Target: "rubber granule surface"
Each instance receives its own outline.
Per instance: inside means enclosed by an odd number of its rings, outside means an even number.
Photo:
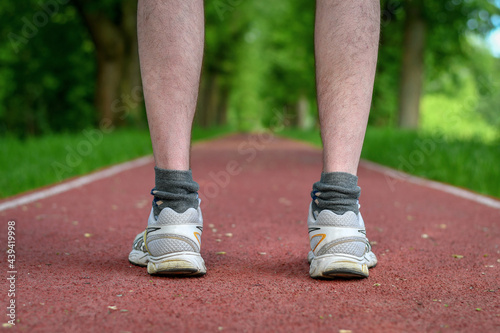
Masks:
[[[127,259],[135,235],[145,228],[152,198],[149,193],[154,184],[153,164],[128,170],[113,176],[37,202],[0,212],[2,223],[0,234],[3,253],[7,250],[7,221],[16,220],[16,303],[17,325],[4,331],[73,332],[333,332],[348,330],[354,332],[500,332],[499,268],[500,264],[500,210],[424,187],[388,178],[380,173],[360,167],[361,207],[369,238],[379,261],[377,267],[370,270],[370,277],[362,280],[314,280],[309,277],[307,255],[309,249],[306,220],[312,184],[319,179],[321,171],[321,151],[308,145],[264,134],[232,136],[195,145],[192,154],[193,177],[199,182],[204,222],[202,253],[208,272],[201,278],[170,278],[149,276],[144,268],[131,265]],[[8,284],[3,279],[2,304],[6,307]],[[0,262],[7,276],[7,256],[2,254]]]

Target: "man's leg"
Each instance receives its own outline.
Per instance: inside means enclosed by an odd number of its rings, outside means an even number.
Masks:
[[[353,1],[331,0],[317,0],[315,40],[318,103],[324,152],[323,172],[345,172],[356,175],[370,108],[377,57],[379,39],[380,11],[378,0],[357,0]]]
[[[207,272],[200,254],[202,222],[201,213],[198,206],[198,184],[193,181],[190,169],[190,151],[191,129],[196,106],[203,53],[204,35],[204,19],[203,0],[140,0],[138,6],[138,38],[141,69],[146,107],[155,161],[155,182],[153,206],[148,222],[148,229],[136,237],[129,259],[133,263],[143,266],[147,264],[149,274],[199,275]]]
[[[182,170],[189,170],[189,160],[191,128],[196,107],[203,52],[204,36],[204,16],[202,0],[170,0],[162,1],[140,0],[138,6],[138,34],[140,61],[146,107],[156,166],[163,169]]]
[[[318,0],[316,10],[315,43],[317,95],[323,145],[323,171],[320,181],[313,185],[311,210],[309,220],[311,247],[311,277],[368,277],[368,267],[376,265],[376,260],[364,235],[364,224],[359,213],[357,201],[360,193],[356,175],[370,108],[376,64],[379,38],[380,10],[378,0],[357,0],[353,1],[331,0]]]

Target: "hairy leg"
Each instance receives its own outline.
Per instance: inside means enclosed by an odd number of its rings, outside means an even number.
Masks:
[[[149,126],[155,159],[155,186],[152,192],[154,196],[151,212],[147,221],[148,227],[134,239],[133,247],[128,260],[136,265],[147,266],[148,274],[184,276],[202,275],[206,273],[206,266],[200,254],[202,223],[197,192],[199,187],[192,177],[190,166],[190,151],[191,131],[197,100],[203,52],[204,36],[204,15],[203,0],[139,0],[138,9],[138,33],[140,64]]]
[[[380,5],[378,0],[355,0],[351,1],[335,0],[318,0],[316,6],[315,41],[316,73],[317,93],[322,139],[324,148],[323,157],[323,172],[345,172],[356,175],[365,133],[371,102],[378,48],[380,25]]]
[[[138,35],[141,70],[147,114],[156,166],[163,169],[180,170],[189,170],[191,130],[197,100],[203,52],[204,36],[204,12],[202,0],[165,0],[161,1],[153,0],[140,0],[138,6]]]

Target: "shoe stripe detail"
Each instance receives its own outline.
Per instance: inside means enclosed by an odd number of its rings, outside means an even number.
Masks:
[[[154,232],[161,229],[160,227],[148,227],[147,226],[146,231],[152,233],[150,232]]]
[[[147,238],[148,228],[146,228],[143,236],[144,247],[150,256],[151,254],[147,246],[147,241],[146,243]]]
[[[326,238],[326,234],[317,234],[313,236],[310,239],[311,242],[313,238],[317,237],[321,237],[321,238],[314,248],[313,251],[314,252],[320,243]]]
[[[197,232],[195,232],[193,233],[195,237],[199,244],[199,245],[201,249],[201,239],[200,241],[201,234]]]
[[[145,252],[144,249],[144,244],[143,237],[139,237],[135,239],[133,245],[133,249],[134,249],[138,251]]]

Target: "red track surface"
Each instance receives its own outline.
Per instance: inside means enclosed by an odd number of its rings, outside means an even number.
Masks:
[[[148,276],[146,269],[129,264],[127,258],[134,236],[144,228],[150,208],[150,190],[153,185],[153,165],[137,168],[68,192],[0,213],[2,224],[0,235],[2,251],[6,249],[6,223],[13,218],[17,223],[17,315],[20,320],[16,326],[4,330],[45,331],[145,332],[149,331],[248,332],[279,331],[306,332],[337,332],[342,329],[358,332],[492,332],[500,330],[499,271],[500,261],[500,211],[444,193],[404,182],[398,183],[392,192],[383,174],[360,168],[361,208],[379,263],[365,280],[335,281],[312,280],[308,275],[308,244],[306,218],[312,183],[320,179],[321,157],[319,150],[292,141],[254,136],[234,136],[194,146],[192,162],[195,179],[200,183],[205,224],[202,253],[208,268],[206,277],[185,279]],[[229,177],[229,184],[216,185],[210,174],[235,167],[234,162],[241,166],[240,174]],[[2,290],[2,309],[7,303],[7,286],[4,279]],[[6,257],[1,255],[1,268],[7,271]]]

